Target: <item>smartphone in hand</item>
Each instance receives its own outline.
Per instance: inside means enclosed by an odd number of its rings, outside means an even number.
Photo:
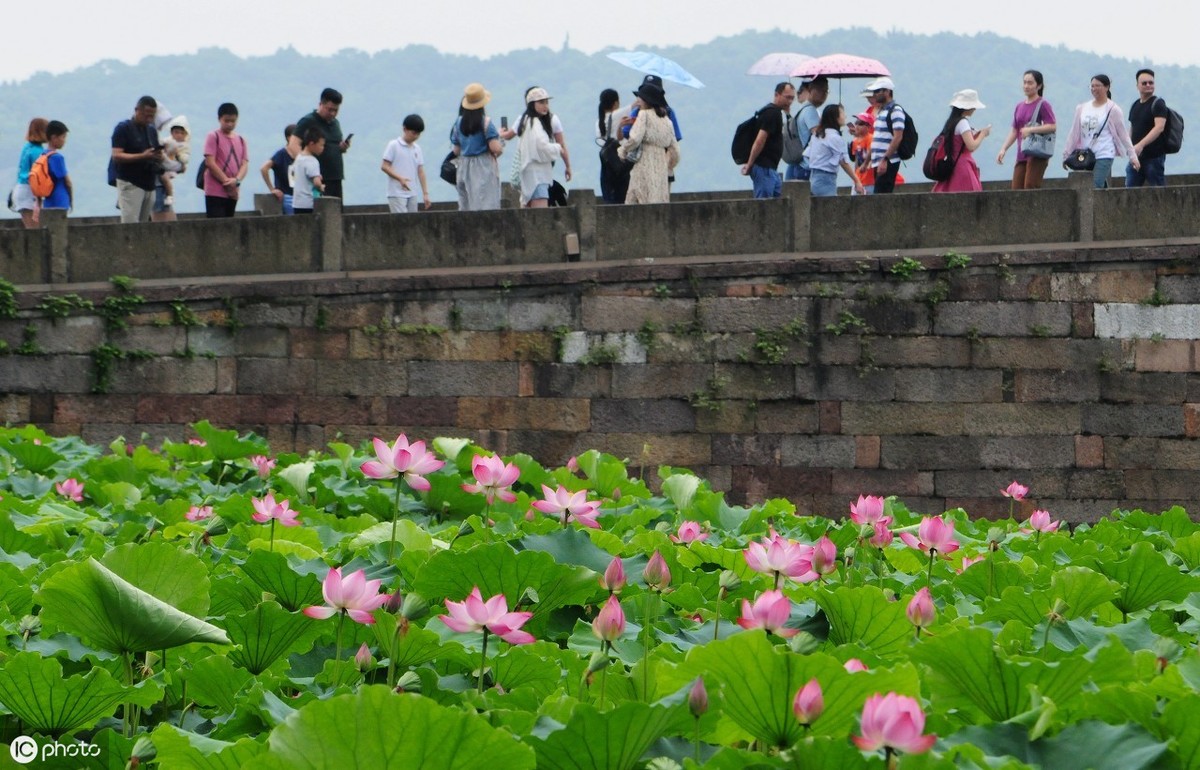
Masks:
[[[500,124],[502,129],[508,130],[508,116],[502,116]]]

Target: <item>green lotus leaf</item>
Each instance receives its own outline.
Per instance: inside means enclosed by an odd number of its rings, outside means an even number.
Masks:
[[[103,565],[122,578],[144,591],[190,615],[203,618],[208,614],[210,602],[209,589],[209,568],[197,556],[174,545],[159,541],[121,545],[107,552],[100,561]]]
[[[57,463],[66,458],[44,443],[35,443],[31,440],[17,440],[13,438],[0,439],[0,449],[10,455],[19,466],[38,474],[44,474]]]
[[[662,485],[663,495],[669,499],[680,513],[684,513],[691,505],[697,492],[701,485],[701,481],[697,476],[684,473],[680,473],[667,478]]]
[[[36,596],[43,608],[42,617],[46,621],[80,636],[94,645],[111,652],[122,653],[164,649],[195,642],[228,644],[229,640],[224,631],[176,608],[130,583],[94,559],[90,558],[66,568],[49,578]]]
[[[222,623],[232,642],[239,646],[230,653],[231,660],[256,675],[261,673],[282,657],[292,652],[306,650],[320,631],[320,624],[297,612],[288,612],[276,602],[267,601],[246,612],[227,614]]]
[[[200,705],[217,708],[220,713],[232,713],[237,705],[237,694],[252,678],[251,674],[244,670],[237,669],[228,657],[212,655],[198,661],[189,669],[185,669],[181,676],[188,684],[187,697]]]
[[[691,718],[685,707],[635,702],[624,703],[609,711],[601,712],[589,704],[579,704],[564,726],[544,717],[525,741],[532,745],[537,753],[537,767],[541,770],[627,770],[639,766],[641,757],[652,744],[669,731],[684,731],[691,724]]]
[[[949,630],[926,640],[911,650],[911,659],[928,667],[927,684],[935,701],[942,709],[957,708],[975,711],[996,722],[1006,721],[1028,710],[1031,703],[1030,687],[1035,687],[1040,694],[1061,706],[1079,695],[1081,687],[1088,681],[1092,664],[1078,656],[1051,663],[1029,659],[1014,660],[1006,657],[996,648],[991,633],[983,628]]]
[[[1192,695],[1169,703],[1163,710],[1160,724],[1163,731],[1162,737],[1173,737],[1175,744],[1175,752],[1179,758],[1182,770],[1200,770],[1200,695]]]
[[[1183,574],[1178,568],[1167,563],[1166,559],[1148,543],[1136,543],[1129,549],[1127,558],[1114,562],[1100,563],[1099,568],[1104,574],[1121,584],[1121,589],[1113,603],[1125,614],[1148,608],[1162,601],[1180,601],[1196,589],[1200,582],[1196,577]]]
[[[396,634],[399,617],[390,613],[381,611],[375,614],[376,623],[371,627],[383,657],[392,659],[397,667],[401,669],[430,661],[442,655],[442,643],[440,637],[431,630],[410,624],[401,634]]]
[[[532,645],[512,647],[491,661],[493,677],[496,684],[509,691],[522,687],[531,687],[537,690],[540,697],[546,697],[560,682],[564,673],[555,660],[543,648],[550,646],[548,642],[539,642]]]
[[[864,702],[872,693],[892,691],[915,695],[920,689],[916,674],[912,666],[902,666],[890,671],[884,670],[851,674],[844,669],[841,661],[823,653],[800,655],[774,645],[763,631],[749,631],[693,648],[678,668],[665,674],[660,686],[669,688],[689,683],[702,674],[709,689],[720,686],[726,715],[753,736],[771,746],[791,746],[806,732],[792,713],[792,702],[797,691],[813,678],[817,678],[823,689],[825,710],[810,728],[815,735],[846,735],[855,724]]]
[[[282,554],[263,550],[255,550],[241,566],[241,570],[263,590],[272,594],[284,608],[293,612],[322,601],[321,582],[312,575],[301,575],[291,568],[287,557]]]
[[[559,564],[576,565],[586,567],[598,573],[603,573],[613,558],[612,554],[595,545],[588,531],[571,528],[567,529],[559,528],[546,535],[528,535],[521,539],[520,544],[527,550],[549,553]]]
[[[230,743],[178,729],[168,724],[161,724],[151,735],[157,754],[157,761],[160,767],[181,770],[239,770],[251,759],[266,751],[266,746],[249,737]]]
[[[1092,721],[1070,724],[1053,737],[1030,741],[1025,726],[1010,724],[968,727],[942,739],[942,743],[949,746],[971,744],[980,748],[987,757],[1013,757],[1032,766],[1044,768],[1086,768],[1090,770],[1145,770],[1164,766],[1158,763],[1168,748],[1167,743],[1158,741],[1144,729],[1136,725],[1113,725]]]
[[[534,589],[538,601],[530,607],[536,620],[558,607],[585,604],[600,591],[595,573],[589,569],[558,564],[550,554],[531,551],[516,552],[507,543],[479,544],[464,551],[442,551],[432,555],[417,574],[413,589],[433,603],[444,599],[461,600],[476,586],[485,599],[499,593],[504,594],[511,610],[527,589]]]
[[[405,550],[431,551],[434,547],[434,539],[429,533],[408,519],[400,519],[396,522],[395,533],[396,542]],[[392,534],[392,522],[378,522],[359,533],[350,541],[349,550],[354,551],[389,542]]]
[[[270,455],[270,448],[265,440],[252,434],[243,439],[238,437],[237,431],[231,430],[222,430],[215,428],[209,421],[205,420],[190,426],[195,433],[206,442],[206,447],[217,460],[233,460],[258,455]]]
[[[873,585],[854,588],[840,588],[835,591],[818,593],[815,599],[828,618],[830,625],[829,641],[834,644],[860,644],[880,654],[897,652],[907,647],[913,635],[913,629],[905,614],[905,602],[888,601],[882,590]]]
[[[394,694],[388,687],[362,686],[357,693],[338,696],[306,705],[273,730],[268,741],[269,752],[246,763],[245,770],[324,770],[328,768],[369,768],[373,770],[407,770],[414,767],[424,770],[532,770],[536,764],[534,752],[507,732],[490,726],[486,717],[442,706],[423,696]]]
[[[1195,532],[1179,539],[1175,542],[1172,550],[1185,562],[1190,570],[1195,570],[1200,564],[1200,532]]]
[[[129,702],[148,707],[159,701],[163,693],[161,687],[151,682],[132,687],[121,684],[104,668],[96,667],[84,674],[64,678],[61,664],[54,658],[45,658],[34,652],[20,652],[8,659],[0,672],[0,703],[20,718],[25,725],[36,730],[57,735],[92,726],[101,719],[112,714],[120,703]]]

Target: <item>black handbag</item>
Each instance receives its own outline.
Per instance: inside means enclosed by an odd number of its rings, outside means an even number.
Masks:
[[[1094,169],[1096,161],[1094,153],[1090,148],[1083,148],[1075,151],[1064,161],[1064,168],[1075,171],[1090,171]]]
[[[1093,171],[1096,163],[1096,158],[1090,146],[1095,139],[1105,128],[1112,110],[1111,106],[1110,108],[1096,133],[1091,140],[1088,147],[1077,149],[1070,154],[1063,162],[1064,168],[1075,171]]]
[[[458,158],[452,151],[447,154],[441,165],[440,172],[440,177],[446,182],[451,185],[456,185],[457,179]]]

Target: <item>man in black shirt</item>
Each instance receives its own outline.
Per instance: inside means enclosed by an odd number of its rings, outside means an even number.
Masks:
[[[781,82],[776,86],[774,100],[758,112],[758,132],[746,163],[741,167],[741,174],[751,176],[755,198],[771,198],[780,197],[782,193],[782,181],[777,169],[782,156],[783,143],[782,138],[784,111],[789,109],[795,98],[795,89],[790,82]]]
[[[1145,68],[1138,71],[1136,77],[1139,99],[1131,106],[1129,114],[1131,129],[1130,134],[1141,165],[1141,169],[1135,169],[1132,164],[1127,167],[1126,178],[1126,187],[1165,186],[1165,134],[1169,111],[1164,100],[1155,96],[1155,72]]]
[[[321,93],[318,107],[298,121],[293,136],[297,138],[305,136],[310,128],[316,128],[325,139],[325,149],[318,158],[322,180],[325,185],[324,196],[343,198],[342,184],[344,176],[343,154],[350,149],[350,137],[343,137],[342,129],[337,118],[343,98],[341,93],[332,88],[325,88]]]
[[[122,223],[150,222],[156,180],[162,169],[163,153],[154,124],[157,107],[155,99],[149,96],[143,96],[138,101],[132,118],[116,125],[112,137],[112,157],[115,167],[119,209]]]

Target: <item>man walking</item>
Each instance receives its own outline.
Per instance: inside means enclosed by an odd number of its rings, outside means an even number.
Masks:
[[[343,154],[350,149],[350,137],[344,138],[337,117],[343,97],[341,93],[332,88],[325,88],[321,93],[318,107],[298,121],[293,136],[297,139],[306,135],[309,128],[316,128],[325,140],[324,150],[318,158],[322,180],[325,185],[325,196],[343,198],[342,186],[344,175]]]
[[[867,88],[872,94],[873,101],[876,106],[876,113],[872,143],[872,162],[875,172],[874,194],[887,194],[893,192],[900,162],[899,151],[906,124],[906,116],[903,108],[894,101],[894,84],[890,77],[880,77],[868,84]]]
[[[755,198],[776,198],[782,195],[782,181],[777,169],[782,156],[782,140],[784,113],[795,99],[795,89],[790,82],[781,82],[776,86],[774,100],[758,112],[758,131],[746,162],[741,168],[741,174],[751,176]]]
[[[158,105],[155,99],[149,96],[143,96],[138,100],[132,118],[116,125],[111,142],[121,223],[133,223],[150,221],[155,192],[156,181],[161,171],[163,153],[155,128],[155,117]]]
[[[796,120],[798,138],[805,149],[812,138],[814,129],[819,125],[821,117],[821,109],[828,97],[829,87],[828,79],[824,76],[819,76],[808,83],[808,102],[800,107]],[[807,157],[802,159],[794,177],[789,173],[788,179],[809,180],[811,175],[811,171]]]
[[[1169,118],[1169,111],[1164,99],[1155,96],[1155,72],[1144,67],[1137,72],[1136,79],[1139,97],[1130,108],[1129,116],[1131,128],[1130,133],[1141,168],[1136,170],[1131,163],[1126,170],[1126,187],[1165,186],[1166,125]]]

